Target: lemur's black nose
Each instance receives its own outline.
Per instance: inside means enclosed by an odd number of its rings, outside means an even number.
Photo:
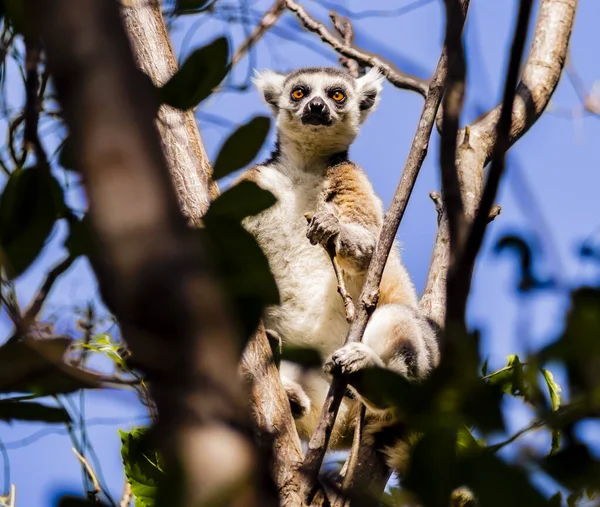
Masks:
[[[319,97],[314,97],[308,104],[309,110],[311,113],[316,114],[320,114],[324,111],[325,107],[325,104],[323,100]]]

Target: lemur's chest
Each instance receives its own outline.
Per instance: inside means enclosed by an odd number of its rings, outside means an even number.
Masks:
[[[342,343],[347,330],[343,305],[337,293],[337,280],[327,252],[320,245],[312,246],[306,236],[307,224],[305,213],[314,213],[322,196],[323,178],[317,175],[303,174],[293,177],[283,174],[275,168],[267,166],[258,168],[257,181],[260,186],[272,192],[278,200],[277,204],[263,213],[246,221],[245,226],[256,238],[268,259],[280,292],[281,305],[268,309],[265,319],[266,326],[278,331],[284,341],[318,347],[325,353],[330,353]]]

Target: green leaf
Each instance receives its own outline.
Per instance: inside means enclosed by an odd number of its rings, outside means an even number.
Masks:
[[[100,333],[92,338],[91,343],[82,343],[81,346],[91,352],[104,354],[112,360],[120,370],[128,370],[125,358],[121,354],[121,344],[112,340],[111,336],[107,333]]]
[[[421,500],[420,504],[428,506],[448,506],[451,493],[458,485],[456,448],[457,444],[456,435],[453,431],[443,430],[439,430],[423,435],[416,444],[412,450],[406,475],[403,480],[402,485],[417,494]]]
[[[28,26],[29,24],[27,20],[24,3],[22,0],[2,0],[3,5],[7,19],[10,21],[10,24],[17,33],[24,35],[28,30]]]
[[[226,191],[214,200],[211,204],[204,218],[204,222],[208,223],[212,220],[223,217],[240,221],[249,216],[255,215],[274,205],[277,201],[272,193],[259,187],[256,183],[249,181],[243,181]]]
[[[229,49],[228,40],[224,37],[219,37],[207,45],[192,52],[181,67],[160,90],[160,96],[162,102],[178,109],[185,110],[195,107],[212,93],[213,89],[218,86],[225,77],[229,69],[228,59]]]
[[[79,171],[76,163],[75,156],[75,148],[72,136],[67,136],[64,140],[59,150],[58,161],[59,165],[65,169],[75,171]]]
[[[34,402],[22,401],[0,400],[0,419],[7,421],[15,420],[30,421],[36,421],[50,423],[70,423],[71,419],[67,411],[63,408],[57,407],[53,407]]]
[[[558,482],[573,491],[582,490],[589,488],[600,489],[600,462],[593,457],[586,445],[576,442],[569,442],[567,446],[555,453],[547,457],[540,463],[543,470]]]
[[[552,374],[548,369],[541,369],[542,374],[546,382],[548,389],[551,402],[552,410],[556,411],[560,408],[561,400],[561,395],[560,397],[561,390],[560,386],[556,383]],[[561,433],[559,430],[555,429],[552,431],[551,454],[555,453],[560,449]]]
[[[64,244],[68,251],[71,257],[76,258],[80,256],[88,256],[93,253],[95,246],[95,238],[90,223],[89,215],[85,214],[82,219],[79,219],[73,215],[70,215],[68,219],[69,225],[69,234],[65,240]]]
[[[552,410],[555,411],[559,409],[561,401],[561,395],[560,397],[561,390],[560,386],[556,383],[552,374],[549,370],[545,369],[541,369],[542,374],[547,384],[551,402]]]
[[[573,291],[571,295],[571,306],[567,315],[565,330],[559,340],[545,348],[540,354],[542,362],[555,359],[565,363],[569,382],[569,393],[582,393],[591,392],[600,386],[600,377],[598,373],[598,365],[600,361],[600,318],[600,290],[596,288],[582,287]]]
[[[397,409],[400,413],[409,413],[414,409],[416,402],[416,389],[415,385],[410,383],[406,378],[395,372],[386,368],[374,367],[362,369],[348,376],[349,383],[354,387],[359,394],[365,398],[376,407],[382,409],[393,408]]]
[[[179,15],[194,14],[200,12],[205,9],[211,0],[176,0],[175,15]]]
[[[18,341],[6,343],[0,347],[0,393],[22,392],[33,393],[40,395],[52,395],[72,392],[84,388],[94,388],[103,386],[103,376],[90,371],[72,365],[65,362],[64,357],[73,340],[68,337],[56,336],[42,339],[25,338]]]
[[[56,220],[62,216],[66,210],[62,188],[47,167],[36,166],[31,168],[17,170],[12,173],[8,180],[0,198],[0,246],[3,256],[3,262],[5,270],[9,279],[14,279],[25,271],[37,257],[43,248]]]
[[[207,248],[220,276],[224,288],[235,310],[244,335],[247,339],[256,329],[266,305],[279,305],[279,293],[267,259],[253,236],[241,226],[239,220],[224,216],[210,216],[206,214],[205,219],[206,229],[198,230],[198,234],[204,237],[204,243]],[[240,345],[245,348],[245,342]]]
[[[479,450],[486,446],[486,442],[482,439],[478,439],[472,434],[471,430],[468,426],[464,425],[458,429],[457,436],[457,454],[461,455],[461,454],[475,450]]]
[[[156,449],[151,444],[148,434],[149,428],[140,427],[132,429],[129,433],[119,430],[122,444],[121,453],[126,477],[132,488],[132,492],[136,499],[136,505],[140,507],[152,507],[155,503],[159,483],[165,478],[160,457]]]
[[[509,465],[495,455],[484,451],[469,455],[459,463],[460,483],[465,485],[473,491],[478,500],[478,504],[487,507],[496,507],[517,506],[538,507],[547,506],[547,501],[541,493],[532,485],[526,472],[516,465]]]
[[[271,121],[267,116],[256,116],[247,123],[241,126],[223,143],[216,160],[214,167],[213,175],[214,179],[219,179],[231,173],[247,166],[257,155],[265,141],[269,132]]]
[[[528,392],[528,387],[525,382],[524,365],[516,354],[507,356],[507,362],[506,366],[499,370],[488,374],[485,378],[489,384],[498,386],[506,393],[515,396],[524,396],[527,400]]]

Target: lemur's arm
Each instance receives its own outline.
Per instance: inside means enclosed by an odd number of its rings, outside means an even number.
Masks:
[[[358,274],[366,271],[373,253],[382,222],[382,206],[365,174],[356,166],[350,162],[344,162],[329,168],[326,175],[321,201],[313,218],[309,224],[307,236],[313,244],[320,243],[326,246],[327,242],[333,240],[340,264],[345,271]]]

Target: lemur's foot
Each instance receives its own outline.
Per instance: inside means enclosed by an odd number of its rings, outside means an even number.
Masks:
[[[309,222],[306,237],[310,240],[311,244],[315,245],[319,243],[326,247],[332,237],[336,235],[340,232],[340,224],[338,218],[334,214],[327,210],[323,210],[315,214]]]
[[[365,368],[376,366],[383,367],[384,363],[372,348],[362,343],[350,343],[334,352],[324,365],[325,372],[330,374],[339,373],[346,375],[356,372]]]
[[[310,399],[301,386],[295,382],[282,378],[282,383],[288,397],[292,414],[295,419],[301,418],[310,412],[311,406]]]

